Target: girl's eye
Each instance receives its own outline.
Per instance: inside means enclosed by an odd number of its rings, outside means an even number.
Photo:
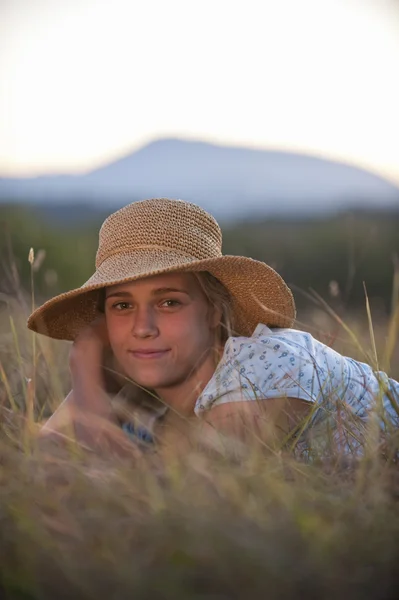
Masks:
[[[173,308],[181,305],[181,303],[177,300],[167,299],[169,300],[165,300],[162,304],[162,306],[164,306],[167,308]]]
[[[113,308],[114,308],[118,311],[122,311],[130,308],[131,306],[129,302],[118,302],[114,304],[113,303]]]

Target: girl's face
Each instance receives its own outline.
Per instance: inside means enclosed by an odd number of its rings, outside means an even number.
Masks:
[[[196,277],[190,273],[170,273],[145,278],[137,281],[119,284],[106,289],[105,312],[108,333],[112,350],[125,374],[143,387],[154,389],[162,398],[162,391],[179,385],[195,375],[200,368],[203,373],[204,366],[212,364],[214,369],[213,346],[215,337],[214,332],[220,321],[220,312],[210,306]]]

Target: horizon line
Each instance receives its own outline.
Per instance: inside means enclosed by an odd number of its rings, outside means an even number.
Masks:
[[[46,170],[31,168],[20,170],[8,169],[4,170],[0,163],[0,179],[34,179],[42,177],[73,176],[83,176],[92,172],[108,166],[158,142],[169,141],[179,141],[185,143],[196,143],[223,148],[249,150],[257,152],[271,152],[309,157],[345,165],[362,170],[380,177],[395,186],[399,188],[399,164],[397,171],[387,170],[367,164],[362,160],[350,159],[337,153],[308,149],[302,147],[273,145],[262,146],[258,145],[251,145],[244,142],[228,142],[214,138],[205,138],[168,134],[157,137],[150,137],[136,144],[131,144],[123,151],[112,152],[102,159],[87,162],[84,167],[68,169],[50,168]]]

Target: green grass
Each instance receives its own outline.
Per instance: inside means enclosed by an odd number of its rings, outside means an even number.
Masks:
[[[69,389],[67,361],[69,345],[38,336],[35,341],[25,326],[26,313],[30,308],[30,299],[22,303],[9,299],[0,316],[0,597],[25,600],[64,598],[89,599],[258,599],[385,599],[397,597],[399,546],[399,475],[396,458],[399,445],[397,432],[391,431],[383,439],[370,427],[365,427],[363,455],[341,457],[332,445],[323,456],[314,447],[311,461],[299,456],[298,448],[288,451],[290,444],[275,451],[265,451],[254,445],[241,457],[195,451],[163,462],[157,455],[143,455],[142,460],[107,458],[50,445],[39,448],[34,442],[39,423],[54,410]],[[311,311],[299,317],[313,334],[340,351],[363,360],[377,361],[398,378],[398,314],[395,308],[390,319],[374,318],[366,306],[363,314],[334,316],[317,298]]]

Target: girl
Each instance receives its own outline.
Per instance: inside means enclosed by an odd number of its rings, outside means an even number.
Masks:
[[[187,438],[191,423],[198,423],[196,439],[216,441],[215,432],[220,432],[230,440],[254,436],[264,444],[283,443],[303,422],[307,427],[300,427],[301,439],[327,415],[336,423],[337,410],[345,412],[349,420],[363,422],[376,403],[380,405],[382,421],[398,426],[399,384],[380,372],[376,373],[367,365],[340,355],[305,332],[294,330],[295,306],[291,292],[280,276],[268,265],[245,257],[221,255],[222,232],[213,217],[193,203],[161,198],[132,203],[108,217],[100,230],[95,273],[82,287],[60,295],[48,301],[29,317],[28,328],[54,338],[73,341],[70,356],[72,391],[45,425],[41,434],[55,433],[61,435],[72,425],[77,439],[92,450],[99,450],[107,444],[117,451],[128,451],[132,441],[152,447],[180,447]],[[346,451],[358,437],[357,430],[344,440]]]

